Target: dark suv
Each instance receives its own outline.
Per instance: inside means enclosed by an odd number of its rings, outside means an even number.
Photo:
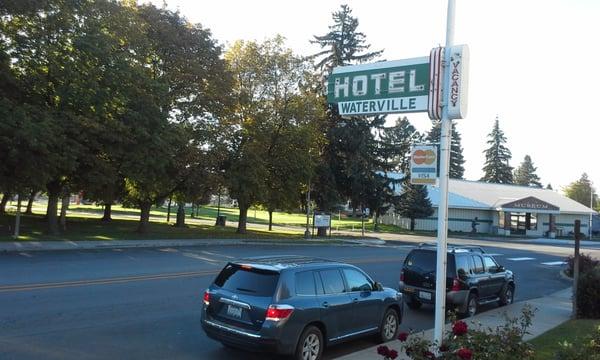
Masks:
[[[457,308],[459,314],[470,317],[476,313],[479,305],[495,302],[504,305],[512,303],[514,297],[515,285],[513,273],[497,263],[494,258],[479,247],[459,246],[448,246],[446,284],[446,308]],[[419,309],[423,303],[435,304],[435,284],[437,253],[435,244],[422,244],[417,248],[411,250],[404,262],[400,277],[399,290],[403,293],[405,301],[410,309]]]
[[[325,346],[362,336],[377,334],[382,342],[396,338],[402,316],[403,306],[402,295],[395,290],[383,287],[355,266],[321,259],[295,256],[249,258],[228,263],[204,294],[204,304],[202,314],[202,327],[208,336],[228,346],[249,350],[266,351],[289,355],[302,360],[319,360]]]

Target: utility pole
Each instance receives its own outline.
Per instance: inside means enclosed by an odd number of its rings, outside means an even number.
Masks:
[[[309,179],[308,186],[306,202],[306,229],[304,235],[306,239],[310,238],[311,233],[310,232],[309,224],[310,210],[310,181]]]
[[[590,182],[590,210],[588,231],[589,233],[589,237],[590,241],[592,238],[593,232],[592,234],[593,216],[593,192],[591,184]]]
[[[442,97],[441,139],[440,150],[440,172],[439,181],[440,197],[438,209],[437,234],[437,256],[436,279],[435,313],[434,328],[434,340],[439,347],[442,343],[445,320],[446,292],[447,242],[447,235],[448,225],[447,221],[448,199],[448,184],[450,155],[451,121],[448,114],[449,95],[450,59],[451,47],[453,46],[454,26],[455,0],[448,0],[446,42],[444,52],[443,66],[445,70],[444,73]]]

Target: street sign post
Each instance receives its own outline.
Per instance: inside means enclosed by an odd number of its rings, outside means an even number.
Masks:
[[[426,112],[429,90],[429,57],[424,57],[417,58],[340,67],[334,69],[328,80],[327,98],[329,103],[337,104],[340,115],[369,115],[414,112]]]
[[[437,145],[413,145],[411,149],[410,167],[411,179],[411,184],[430,185],[435,185],[437,181]]]

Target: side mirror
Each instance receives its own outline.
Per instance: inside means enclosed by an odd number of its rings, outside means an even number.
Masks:
[[[374,286],[374,291],[383,291],[383,287],[379,282],[375,282],[373,288]]]
[[[499,265],[497,269],[497,272],[504,272],[506,270],[504,266],[500,265]]]

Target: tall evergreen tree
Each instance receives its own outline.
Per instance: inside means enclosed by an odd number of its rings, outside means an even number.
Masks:
[[[449,169],[449,177],[456,179],[463,179],[465,170],[464,167],[465,160],[463,154],[463,149],[461,145],[461,135],[456,129],[455,123],[452,122],[451,154]],[[441,121],[433,121],[432,127],[427,136],[426,140],[432,143],[440,143],[441,139]]]
[[[489,140],[487,142],[490,147],[484,151],[486,158],[485,164],[483,168],[484,174],[481,180],[486,182],[495,183],[502,183],[509,184],[513,183],[513,176],[512,172],[513,168],[509,164],[511,157],[511,151],[505,146],[506,142],[506,138],[503,131],[499,128],[499,119],[496,117],[493,129],[488,136]]]
[[[563,189],[566,196],[580,203],[585,206],[589,207],[590,203],[591,191],[593,194],[593,204],[592,208],[596,208],[598,197],[592,183],[588,177],[587,173],[583,173],[579,179],[571,183]]]
[[[434,212],[432,205],[428,197],[428,192],[426,187],[422,185],[414,185],[406,182],[399,204],[395,208],[396,213],[411,220],[410,226],[410,230],[414,231],[416,219],[431,216]]]
[[[375,119],[370,122],[363,117],[342,118],[339,114],[336,106],[329,105],[327,111],[327,125],[325,129],[327,141],[320,154],[320,164],[317,168],[313,189],[320,194],[328,194],[316,198],[318,209],[325,211],[330,210],[345,198],[351,200],[354,206],[363,206],[368,197],[365,192],[368,187],[363,179],[374,178],[370,172],[374,171],[375,164],[378,160],[374,154],[373,149],[376,143],[372,130],[373,124],[381,125],[381,119]],[[342,5],[340,9],[332,14],[333,24],[329,27],[330,31],[323,36],[315,36],[311,42],[320,46],[323,50],[309,57],[315,61],[315,68],[321,71],[323,78],[327,77],[334,67],[364,62],[372,60],[379,56],[384,50],[369,52],[370,45],[366,43],[366,36],[357,30],[359,24],[358,19],[352,16],[352,10],[346,5]],[[331,181],[335,181],[336,186],[332,187]],[[335,189],[335,194],[331,191]]]
[[[553,190],[553,188],[551,184],[552,183],[548,183],[546,187],[546,189],[551,190]]]
[[[366,36],[364,33],[357,31],[359,23],[357,18],[352,16],[352,11],[348,5],[341,5],[341,9],[333,13],[332,17],[334,24],[329,26],[330,30],[327,34],[320,36],[315,35],[311,43],[319,45],[323,50],[309,57],[316,60],[318,58],[316,66],[319,69],[326,75],[330,74],[334,67],[366,62],[371,60],[381,55],[383,50],[371,52],[365,52],[371,47],[366,42]]]
[[[520,185],[537,187],[541,188],[542,186],[539,176],[535,173],[537,169],[533,164],[531,157],[529,155],[525,155],[524,160],[519,167],[515,169],[514,174],[514,183]]]

